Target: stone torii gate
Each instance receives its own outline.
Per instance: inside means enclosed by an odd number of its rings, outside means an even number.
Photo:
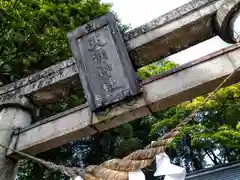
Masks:
[[[114,16],[110,13],[80,27],[68,35],[73,58],[52,66],[18,81],[0,88],[0,143],[20,151],[34,155],[62,145],[80,138],[94,134],[133,120],[182,102],[211,91],[224,78],[240,65],[240,46],[237,44],[189,63],[145,81],[140,84],[135,73],[136,68],[147,65],[162,57],[166,57],[212,37],[218,35],[226,42],[235,43],[238,39],[233,29],[233,25],[239,10],[239,0],[194,0],[160,17],[125,34],[121,35],[115,21]],[[32,118],[37,112],[37,105],[49,103],[65,95],[69,88],[73,86],[77,88],[83,87],[88,103],[74,108],[38,122],[31,125]],[[18,157],[13,153],[0,148],[0,180],[11,180],[15,178]],[[240,71],[225,85],[229,85],[239,81]],[[98,112],[108,109],[106,114]]]

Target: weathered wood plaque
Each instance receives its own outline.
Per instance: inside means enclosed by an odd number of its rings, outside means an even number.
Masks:
[[[135,95],[140,92],[140,87],[138,79],[129,57],[121,34],[113,14],[109,12],[108,14],[86,24],[80,27],[68,34],[69,43],[78,68],[80,77],[89,106],[93,111],[119,101],[127,97]]]

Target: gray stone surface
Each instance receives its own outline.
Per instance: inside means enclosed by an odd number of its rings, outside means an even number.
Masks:
[[[6,129],[6,131],[0,131],[0,143],[8,145],[14,128],[25,128],[21,132],[14,135],[11,140],[10,146],[18,150],[36,154],[67,143],[88,135],[92,135],[98,131],[103,131],[116,126],[150,114],[149,108],[153,111],[161,110],[174,105],[211,91],[229,74],[239,65],[239,49],[234,50],[224,51],[228,54],[217,54],[193,65],[178,70],[163,77],[157,78],[153,81],[143,84],[144,93],[145,97],[136,97],[130,104],[123,102],[114,106],[110,107],[105,116],[92,116],[91,112],[88,107],[83,107],[77,110],[62,114],[62,116],[55,116],[56,119],[49,119],[37,125],[32,125],[31,128],[26,128],[31,122],[31,117],[29,113],[19,108],[4,108],[4,105],[26,107],[28,103],[21,97],[30,96],[34,102],[47,103],[57,98],[65,93],[65,86],[78,86],[78,68],[82,66],[77,58],[77,65],[73,59],[48,68],[40,72],[0,89],[1,116],[7,112],[9,114],[0,119],[0,128]],[[199,1],[195,0],[177,9],[146,25],[129,32],[129,35],[125,35],[127,49],[135,65],[140,66],[146,65],[160,57],[166,56],[184,49],[190,46],[214,36],[212,24],[213,19],[223,0],[201,0]],[[0,149],[0,179],[13,180],[15,173],[16,161],[6,159],[4,150]],[[119,57],[123,64],[130,63],[128,60],[126,50],[115,52],[119,55],[122,51],[126,54]],[[239,82],[240,72],[237,72],[235,76],[226,85]],[[93,92],[99,88],[94,86],[99,82],[91,82]],[[105,32],[104,37],[109,40],[109,32]],[[88,32],[92,30],[90,26],[83,28]],[[95,72],[91,69],[90,76],[94,76]],[[110,27],[111,34],[117,33],[111,31],[115,29]],[[112,73],[116,76],[116,67]],[[6,153],[11,156],[13,155],[10,151]],[[123,87],[131,88],[123,83]],[[106,104],[114,102],[110,99]],[[133,75],[131,73],[121,74],[124,75]],[[2,171],[1,169],[8,170],[10,172]],[[121,42],[122,48],[124,47],[123,41]],[[108,57],[116,57],[116,54]],[[131,66],[123,66],[127,68],[131,68]],[[132,70],[125,70],[128,72],[133,72]],[[116,42],[119,39],[111,40]],[[114,34],[111,38],[116,38]],[[135,79],[127,79],[131,81]],[[178,81],[182,81],[181,85]]]
[[[52,101],[59,98],[59,96],[64,93],[67,88],[72,85],[79,86],[80,83],[77,74],[77,70],[74,59],[72,58],[67,60],[36,73],[0,88],[0,106],[5,104],[12,103],[16,100],[21,99],[22,96],[29,96],[36,104],[43,103],[50,103],[49,99]]]
[[[240,66],[240,51],[239,46],[233,46],[202,58],[166,73],[166,74],[155,77],[152,81],[147,81],[143,83],[144,96],[134,97],[130,102],[122,101],[110,107],[106,110],[104,115],[95,115],[95,113],[91,114],[89,107],[83,106],[76,108],[39,122],[39,123],[25,128],[20,132],[18,142],[16,146],[18,150],[34,154],[40,153],[45,151],[62,145],[78,139],[85,136],[85,137],[117,126],[137,119],[138,118],[151,114],[150,109],[155,112],[156,111],[162,110],[192,99],[197,96],[205,94],[215,89],[223,80],[226,76],[233,72],[236,67]],[[239,82],[240,76],[240,71],[239,71],[225,84],[225,86]],[[14,134],[11,144],[15,144],[18,134]],[[14,154],[8,153],[11,157]]]
[[[20,96],[17,94],[10,94],[10,96],[3,96],[0,100],[0,110],[4,108],[12,107],[16,107],[25,109],[29,111],[33,116],[36,112],[36,109],[34,105],[28,100],[30,99],[24,96]]]
[[[31,121],[31,114],[26,111],[22,109],[13,107],[9,107],[11,108],[5,108],[1,110],[0,111],[0,144],[2,144],[8,147],[11,140],[12,135],[13,131],[17,129],[26,127],[26,126],[30,125]],[[17,161],[15,160],[10,159],[6,158],[6,149],[0,147],[0,180],[14,180],[17,173]]]
[[[165,25],[173,21],[175,21],[184,16],[194,11],[196,11],[215,2],[220,1],[218,0],[193,0],[181,6],[151,21],[124,34],[124,38],[127,42],[128,41],[134,38],[147,32]]]
[[[216,13],[220,6],[226,0],[194,0],[148,23],[128,32],[124,36],[126,45],[132,62],[136,68],[149,64],[157,60],[182,50],[214,36],[214,33],[212,23]],[[78,75],[78,71],[74,59],[72,58],[55,65],[20,80],[16,82],[0,88],[0,104],[4,101],[12,101],[16,95],[23,96],[25,95],[31,98],[34,103],[39,104],[44,104],[54,102],[63,96],[67,96],[71,87],[75,87],[79,88],[81,87]]]
[[[127,97],[137,95],[140,91],[140,85],[138,81],[136,73],[131,63],[124,43],[114,16],[112,13],[108,13],[108,14],[77,28],[76,30],[68,34],[70,46],[78,68],[80,77],[88,104],[91,110],[94,111],[98,109],[114,103],[126,98]]]
[[[71,72],[69,73],[73,74],[70,69],[68,71],[68,68],[72,68],[73,73],[74,72],[78,71],[75,69],[75,62],[72,57],[70,59],[57,64],[49,67],[45,69],[20,80],[0,88],[0,95],[3,95],[12,91],[14,91],[18,90],[18,92],[26,94],[29,94],[37,89],[37,90],[49,85],[53,82],[57,81],[55,80],[56,76],[60,76],[64,78],[70,76],[66,73]],[[20,89],[23,88],[25,89]]]
[[[205,1],[207,0],[199,1],[192,1],[156,19],[129,32],[124,35],[126,44],[133,62],[136,67],[140,67],[149,64],[158,59],[164,58],[170,55],[178,52],[187,48],[210,38],[216,35],[214,31],[212,22],[214,22],[215,15],[221,4],[225,0],[213,0]]]
[[[234,18],[235,20],[234,16],[236,13],[236,12],[240,10],[240,0],[226,0],[221,6],[217,12],[216,17],[215,24],[216,24],[215,26],[217,30],[219,35],[222,39],[228,43],[236,43],[236,41],[234,38],[234,31],[232,25]]]

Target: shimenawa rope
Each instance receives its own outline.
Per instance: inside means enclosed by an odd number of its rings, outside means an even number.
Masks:
[[[51,162],[46,161],[27,154],[12,149],[0,144],[1,147],[8,149],[24,157],[28,158],[45,166],[50,169],[61,172],[65,174],[70,177],[75,178],[76,176],[80,176],[87,180],[94,180],[103,179],[108,180],[112,179],[119,180],[128,180],[128,173],[132,171],[142,169],[150,165],[154,160],[156,155],[162,152],[164,152],[168,144],[173,140],[175,136],[179,134],[181,127],[187,123],[192,120],[192,118],[195,114],[201,107],[195,110],[191,113],[184,119],[181,122],[178,126],[165,135],[152,142],[152,143],[141,150],[138,150],[130,154],[122,159],[113,159],[105,162],[99,165],[94,165],[88,166],[84,171],[82,168],[72,167],[66,167],[61,165],[57,165]],[[206,103],[229,79],[240,69],[240,65],[228,76],[224,80],[205,100],[204,103]]]

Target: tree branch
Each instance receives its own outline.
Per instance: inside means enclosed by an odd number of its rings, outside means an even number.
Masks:
[[[205,148],[204,150],[213,163],[216,165],[218,164],[211,156],[208,152],[207,148],[206,150]]]
[[[214,158],[217,163],[217,159],[221,165],[222,163],[222,161],[216,156],[214,152],[210,149],[210,151]]]

